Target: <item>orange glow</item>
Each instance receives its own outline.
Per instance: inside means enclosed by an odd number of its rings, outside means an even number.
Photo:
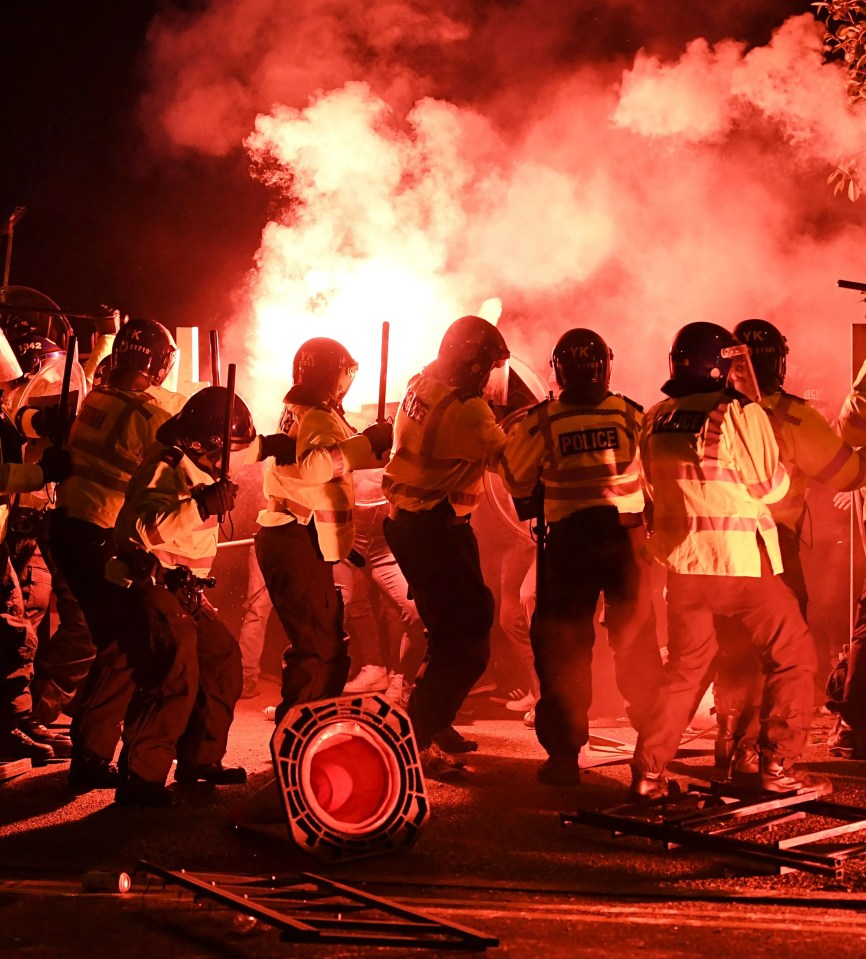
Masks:
[[[365,58],[354,63],[345,27],[304,3],[289,17],[237,0],[179,28],[166,23],[155,33],[175,95],[162,111],[166,132],[178,143],[223,153],[232,110],[259,111],[244,145],[275,201],[235,323],[226,335],[226,354],[247,356],[238,380],[262,430],[275,425],[297,345],[312,335],[332,336],[345,344],[361,366],[345,404],[355,410],[377,400],[381,322],[392,324],[387,401],[398,401],[409,377],[434,357],[443,331],[457,316],[492,308],[512,352],[543,373],[554,342],[569,327],[588,326],[602,333],[614,351],[612,386],[650,406],[667,376],[667,353],[676,330],[697,318],[731,328],[746,316],[764,316],[783,330],[791,345],[788,387],[795,392],[822,389],[832,410],[843,393],[848,326],[862,317],[857,298],[836,292],[835,278],[846,275],[864,240],[861,211],[832,197],[825,180],[840,157],[866,154],[866,126],[847,100],[840,66],[823,60],[819,25],[809,14],[787,20],[764,47],[749,48],[737,40],[695,38],[667,57],[657,52],[560,66],[542,83],[531,58],[508,61],[508,83],[475,89],[441,50],[443,67],[455,67],[455,95],[434,95],[421,64]],[[346,13],[360,34],[393,6],[375,2]],[[392,22],[388,44],[400,49],[403,29],[426,39],[435,23]],[[244,10],[263,49],[257,57],[237,41]],[[517,4],[508,16],[527,15],[515,37],[538,28],[529,4]],[[186,42],[201,50],[206,35],[213,58],[178,57]],[[294,65],[243,74],[245,62]],[[462,37],[466,31],[438,23],[437,37]]]

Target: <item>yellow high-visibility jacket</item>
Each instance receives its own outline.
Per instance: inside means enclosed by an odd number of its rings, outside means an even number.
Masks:
[[[532,408],[509,432],[499,466],[499,471],[506,489],[514,496],[530,495],[539,479],[544,483],[544,514],[548,522],[555,522],[585,508],[605,505],[616,506],[621,514],[640,514],[644,507],[644,498],[637,461],[638,436],[643,417],[642,408],[627,398],[617,394],[610,394],[594,408],[566,404],[558,399],[545,401]]]
[[[115,539],[121,551],[130,544],[152,553],[163,567],[188,566],[197,576],[204,577],[210,570],[217,551],[218,517],[213,515],[202,521],[198,506],[190,492],[199,484],[210,485],[215,482],[210,475],[201,470],[178,449],[156,442],[150,447],[140,465],[133,474],[115,524]]]
[[[355,432],[338,410],[324,404],[312,406],[286,404],[282,427],[296,439],[296,464],[279,467],[272,457],[267,460],[263,485],[267,503],[256,519],[263,528],[295,521],[307,526],[314,519],[319,547],[324,560],[333,562],[345,559],[351,550],[354,539],[353,509],[354,505],[352,470],[381,467],[382,462],[375,457],[368,438]]]
[[[98,387],[87,395],[69,433],[68,446],[72,463],[72,474],[57,487],[57,507],[66,509],[70,516],[106,528],[113,528],[131,476],[156,438],[157,429],[183,407],[186,397],[153,385],[146,391],[122,390],[110,387]]]
[[[431,509],[446,498],[458,516],[468,515],[478,505],[483,491],[484,468],[495,468],[505,443],[505,434],[497,424],[491,408],[482,398],[454,388],[423,371],[411,379],[395,419],[393,455],[384,471],[382,488],[387,499],[399,508],[417,512]]]
[[[758,536],[762,537],[775,574],[783,571],[778,535],[768,504],[781,500],[787,492],[790,481],[779,459],[779,451],[768,417],[759,404],[745,403],[728,392],[716,392],[666,399],[647,411],[640,443],[641,469],[646,489],[653,502],[653,528],[647,545],[650,557],[675,573],[757,577],[761,576]]]
[[[798,533],[804,512],[808,481],[813,480],[826,485],[837,491],[855,490],[866,484],[866,450],[856,451],[836,434],[821,414],[804,399],[781,391],[761,398],[760,403],[767,413],[779,447],[781,461],[790,477],[790,488],[785,498],[770,505],[771,512],[777,524],[785,526]]]

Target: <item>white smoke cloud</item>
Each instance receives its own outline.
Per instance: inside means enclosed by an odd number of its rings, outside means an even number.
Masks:
[[[825,179],[839,158],[864,151],[862,115],[848,105],[840,66],[823,62],[819,26],[811,15],[791,17],[760,47],[724,30],[749,16],[749,4],[719,5],[709,35],[683,36],[673,56],[668,51],[692,21],[663,5],[627,0],[616,4],[617,17],[590,21],[580,3],[449,4],[433,11],[419,2],[373,2],[350,6],[309,0],[286,7],[261,0],[214,0],[202,15],[182,22],[157,21],[152,32],[155,79],[147,107],[173,143],[215,155],[245,144],[276,200],[250,281],[248,312],[240,309],[235,334],[249,349],[262,404],[274,408],[286,382],[292,347],[308,335],[335,335],[364,357],[354,392],[369,399],[376,376],[379,321],[392,322],[393,390],[398,394],[407,375],[430,357],[444,325],[494,295],[504,300],[502,328],[512,346],[542,372],[554,340],[568,326],[592,326],[608,339],[615,352],[614,385],[649,403],[666,375],[667,349],[679,325],[699,318],[730,326],[747,316],[764,316],[779,325],[802,356],[792,390],[821,385],[834,401],[845,391],[848,324],[861,318],[857,297],[834,290],[837,276],[859,277],[864,245],[860,209],[829,195]],[[647,34],[646,50],[627,56],[614,27],[628,23]]]

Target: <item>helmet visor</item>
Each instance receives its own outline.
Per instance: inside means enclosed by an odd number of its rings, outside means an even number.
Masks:
[[[337,403],[341,403],[353,382],[358,370],[358,364],[353,364],[347,367],[343,367],[338,373],[333,394],[333,400]]]
[[[487,378],[482,391],[482,397],[497,406],[507,406],[510,364],[509,358],[499,361],[493,368]]]
[[[4,333],[0,330],[0,382],[5,383],[12,382],[21,378],[24,374],[17,358]]]
[[[719,352],[722,358],[732,360],[726,384],[755,402],[760,401],[761,395],[751,358],[749,346],[745,344],[739,344],[724,348]]]

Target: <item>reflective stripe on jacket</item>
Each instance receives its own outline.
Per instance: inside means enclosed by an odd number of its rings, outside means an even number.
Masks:
[[[202,577],[208,574],[217,551],[218,520],[215,515],[202,520],[197,504],[191,494],[192,488],[200,484],[211,485],[214,481],[211,476],[198,468],[188,457],[168,461],[163,457],[170,448],[158,442],[152,445],[132,477],[122,506],[116,519],[115,538],[121,551],[129,543],[153,554],[163,567],[187,566],[197,575]]]
[[[646,413],[640,444],[641,469],[648,492],[653,501],[653,528],[647,545],[651,557],[676,573],[760,577],[759,535],[763,540],[775,574],[783,571],[777,531],[768,504],[783,499],[790,481],[779,460],[779,451],[767,415],[758,404],[741,402],[724,391],[663,400]]]
[[[397,507],[411,511],[426,511],[447,499],[458,516],[467,515],[478,505],[483,491],[483,474],[488,464],[495,466],[506,439],[487,403],[478,396],[470,396],[423,371],[412,378],[395,418],[393,455],[384,470],[382,488],[387,499]]]
[[[610,393],[596,408],[589,408],[567,404],[558,399],[544,402],[529,410],[524,418],[510,430],[499,466],[499,471],[507,490],[514,496],[524,496],[531,493],[539,479],[544,483],[544,517],[552,523],[583,509],[596,506],[616,506],[621,513],[641,513],[645,505],[639,470],[636,461],[638,434],[643,415],[639,407],[620,395]]]
[[[781,461],[790,477],[790,490],[783,499],[770,505],[771,512],[776,522],[798,532],[804,511],[808,480],[814,480],[838,491],[854,490],[866,485],[866,451],[856,451],[836,434],[821,414],[804,399],[780,391],[761,399],[761,406],[767,411],[779,448]]]
[[[154,386],[145,391],[122,390],[109,387],[98,387],[88,394],[70,430],[68,445],[72,463],[72,474],[57,487],[57,506],[65,508],[70,516],[107,528],[114,526],[130,478],[155,439],[158,428],[178,411],[185,401],[185,397]]]
[[[283,422],[289,424],[289,434],[297,440],[297,462],[290,466],[277,466],[272,458],[267,460],[263,486],[268,505],[258,515],[258,524],[267,527],[294,521],[307,525],[314,518],[319,547],[325,561],[340,561],[348,556],[354,541],[352,470],[382,466],[374,456],[368,439],[354,431],[338,411],[328,406],[308,406],[290,405]]]

